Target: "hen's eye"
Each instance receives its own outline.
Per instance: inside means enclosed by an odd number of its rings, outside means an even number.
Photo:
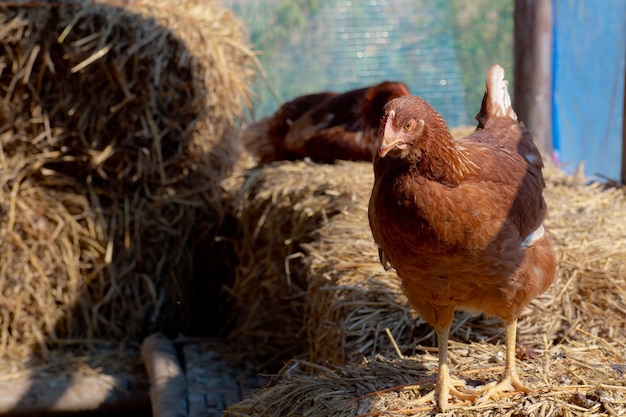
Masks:
[[[412,125],[413,124],[409,121],[408,123],[407,121],[403,127],[404,130],[407,131],[411,129]]]

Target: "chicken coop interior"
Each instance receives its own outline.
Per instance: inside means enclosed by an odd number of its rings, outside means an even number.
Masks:
[[[45,1],[0,1],[0,416],[134,415],[163,417],[324,416],[626,416],[626,222],[626,2],[586,0],[323,0]],[[506,223],[519,218],[518,247],[534,255],[537,242],[551,242],[550,256],[538,257],[534,269],[517,260],[515,276],[550,274],[543,289],[518,284],[515,291],[532,294],[506,321],[493,310],[456,311],[448,328],[419,308],[421,300],[447,290],[450,265],[468,265],[466,275],[475,277],[479,264],[459,241]],[[471,394],[506,375],[512,363],[527,393],[515,384],[492,397],[466,396],[443,401],[442,386],[453,388],[458,377]],[[385,164],[413,157],[425,168],[408,187],[410,198],[385,193],[409,177],[383,177],[399,172]],[[461,191],[472,179],[473,201],[459,191],[449,212],[425,183]],[[414,131],[456,151],[455,163],[404,135]],[[431,231],[457,218],[456,246],[440,251],[445,236]],[[394,215],[423,201],[419,221],[435,219],[427,229]],[[430,284],[413,291],[406,271],[439,271]],[[434,111],[418,121],[405,103],[416,103]],[[504,260],[506,246],[493,244],[483,257]],[[514,155],[498,161],[482,148]],[[491,287],[478,280],[469,286],[491,294]],[[497,198],[502,200],[503,214],[487,208]],[[442,364],[447,364],[453,381],[442,381]]]

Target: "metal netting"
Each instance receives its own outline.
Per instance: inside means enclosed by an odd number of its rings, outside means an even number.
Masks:
[[[272,113],[280,103],[299,95],[325,90],[342,91],[388,80],[404,81],[414,94],[422,96],[441,112],[451,127],[474,124],[473,118],[479,108],[484,88],[484,74],[490,64],[497,61],[512,75],[512,5],[510,1],[494,0],[482,0],[468,5],[459,0],[377,0],[357,1],[305,0],[294,3],[291,9],[285,1],[277,0],[256,4],[243,0],[222,0],[248,24],[252,41],[267,75],[267,82],[260,81],[253,87],[259,96],[252,117],[256,119]]]

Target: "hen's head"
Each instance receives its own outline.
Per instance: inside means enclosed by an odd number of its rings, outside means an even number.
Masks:
[[[402,158],[419,151],[420,145],[427,138],[451,138],[447,125],[439,113],[422,98],[414,96],[404,96],[392,100],[386,104],[384,108],[385,112],[380,124],[380,145],[378,151],[378,157],[392,156]]]

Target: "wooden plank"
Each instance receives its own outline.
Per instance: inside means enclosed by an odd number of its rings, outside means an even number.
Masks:
[[[150,383],[150,397],[154,417],[184,417],[188,416],[187,388],[185,375],[178,359],[178,354],[171,340],[161,333],[154,333],[147,337],[141,345],[141,357],[147,371]]]
[[[552,121],[552,65],[553,43],[553,25],[552,0],[516,0],[514,11],[514,90],[513,94],[514,108],[520,119],[527,125],[544,157],[549,157],[552,153],[553,134]]]
[[[622,128],[622,147],[621,170],[621,184],[626,186],[626,62],[624,66],[625,72],[624,80],[623,101],[624,101],[623,105]]]
[[[0,381],[0,413],[4,415],[28,415],[50,413],[97,412],[115,413],[120,412],[134,412],[138,415],[150,414],[150,404],[147,392],[148,384],[145,376],[128,374],[87,376],[76,373],[70,373],[56,377],[35,379]]]
[[[242,401],[253,390],[263,386],[268,378],[247,374],[234,364],[225,359],[224,354],[225,347],[217,342],[206,341],[186,342],[182,347],[187,378],[189,409],[189,417],[220,417],[228,406]]]

